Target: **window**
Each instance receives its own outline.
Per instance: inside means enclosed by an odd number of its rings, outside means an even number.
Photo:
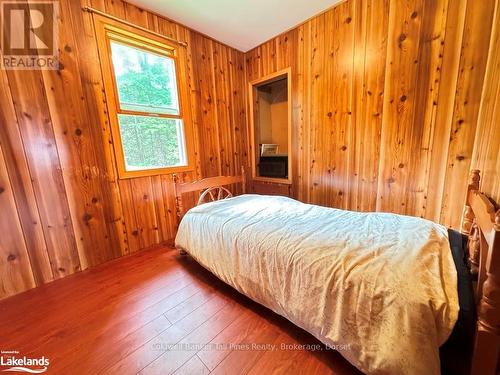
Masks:
[[[189,122],[183,112],[182,99],[182,87],[179,87],[178,74],[179,54],[177,48],[168,44],[162,40],[139,30],[109,23],[112,21],[97,19],[96,30],[110,118],[118,171],[121,178],[125,178],[176,172],[191,169],[189,153]]]

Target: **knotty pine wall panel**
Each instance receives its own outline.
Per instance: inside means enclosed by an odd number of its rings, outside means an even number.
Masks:
[[[179,178],[187,181],[204,176],[239,173],[241,164],[247,165],[247,150],[244,57],[242,53],[219,43],[183,26],[119,0],[61,0],[60,5],[59,36],[61,68],[57,71],[0,71],[0,117],[2,124],[0,131],[0,203],[4,217],[10,218],[0,222],[1,232],[9,234],[0,240],[0,298],[5,297],[118,257],[174,238],[177,226],[172,175],[166,175],[120,180],[117,175],[105,93],[91,14],[82,10],[82,6],[90,6],[141,26],[188,43],[188,47],[178,49],[186,63],[179,67],[179,75],[190,91],[187,113],[193,121],[196,162],[194,171],[180,174]]]
[[[448,154],[441,212],[441,222],[447,225],[458,226],[457,215],[463,208],[461,202],[465,194],[465,186],[459,182],[467,179],[471,163],[475,136],[489,48],[493,17],[498,0],[487,0],[479,2],[468,0],[465,18],[460,61],[456,87],[455,100]]]
[[[7,74],[20,132],[31,177],[31,181],[34,191],[54,278],[59,278],[75,272],[81,269],[76,244],[74,231],[65,188],[61,164],[55,138],[53,125],[45,92],[43,77],[39,71],[8,71]]]
[[[498,97],[498,48],[489,48],[493,25],[498,25],[498,17],[493,20],[499,1],[445,0],[347,0],[322,14],[246,53],[246,70],[248,82],[278,70],[291,67],[293,111],[292,119],[294,160],[293,195],[302,201],[329,206],[364,211],[386,211],[424,217],[455,228],[459,227],[469,171],[473,165],[483,169],[484,191],[498,199],[499,174],[498,147],[499,143],[498,106],[494,104]],[[488,61],[490,79],[484,80]]]
[[[483,172],[481,183],[481,189],[487,192],[496,202],[500,202],[500,180],[499,176],[500,172],[500,6],[497,2],[493,23],[494,27],[492,34],[484,86],[481,100],[479,118],[475,138],[472,165],[473,169],[479,169]]]
[[[0,88],[0,142],[5,160],[6,167],[9,171],[9,180],[17,205],[17,212],[25,235],[24,237],[31,262],[31,267],[34,279],[38,285],[52,280],[53,276],[51,265],[39,214],[36,199],[34,193],[29,170],[14,108],[7,78],[5,71],[0,70],[1,81]],[[10,249],[2,247],[2,259],[8,258]],[[0,188],[7,189],[6,185]]]
[[[117,178],[107,106],[91,14],[81,11],[85,4],[155,31],[187,42],[189,47],[180,49],[187,63],[180,67],[180,74],[190,91],[188,111],[194,125],[195,171],[180,174],[179,178],[187,181],[204,176],[239,173],[240,166],[248,164],[247,82],[290,66],[292,74],[292,131],[293,167],[292,195],[303,201],[362,211],[384,210],[424,217],[458,228],[468,170],[478,167],[483,171],[482,188],[494,198],[500,200],[499,163],[499,8],[498,1],[446,0],[349,0],[244,54],[167,19],[118,0],[62,0],[60,21],[62,69],[56,72],[0,72],[1,208],[13,218],[0,223],[2,231],[10,235],[0,242],[1,298],[173,238],[177,224],[171,174],[123,180]]]
[[[6,163],[2,153],[0,152],[0,205],[2,208],[2,213],[0,216],[0,230],[2,234],[0,236],[0,271],[0,295],[6,295],[18,293],[35,285],[34,277],[30,265],[27,248],[24,239],[20,221],[17,213],[14,196],[9,180]],[[2,151],[2,147],[0,145],[0,151]]]
[[[357,62],[354,66],[352,96],[358,100],[353,100],[351,128],[349,140],[352,152],[349,153],[351,166],[349,175],[351,185],[348,206],[358,211],[375,211],[377,194],[378,176],[380,157],[384,86],[385,80],[385,63],[387,52],[387,40],[386,36],[388,31],[390,1],[384,1],[376,2],[369,1],[357,4],[356,11],[358,15],[354,20],[354,52],[353,61]]]

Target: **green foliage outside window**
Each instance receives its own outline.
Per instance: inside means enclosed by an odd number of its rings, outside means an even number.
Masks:
[[[134,170],[158,168],[185,164],[182,120],[153,116],[160,114],[179,115],[174,61],[172,59],[128,46],[112,42],[112,56],[121,110],[142,112],[146,115],[137,115],[119,114],[118,117],[127,170]]]
[[[181,120],[140,116],[130,115],[119,115],[119,122],[127,169],[128,170],[159,168],[183,164],[180,156],[181,154],[179,146],[180,141],[178,135],[178,131],[182,126]]]

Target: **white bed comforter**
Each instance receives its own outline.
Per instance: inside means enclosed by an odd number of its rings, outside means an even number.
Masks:
[[[359,369],[368,374],[440,374],[438,347],[446,341],[457,319],[458,313],[457,277],[445,227],[422,219],[386,213],[359,213],[304,204],[289,198],[253,195],[245,195],[199,206],[190,210],[181,221],[175,243],[218,277],[252,299],[266,306],[309,332],[329,346],[336,347],[343,356]]]

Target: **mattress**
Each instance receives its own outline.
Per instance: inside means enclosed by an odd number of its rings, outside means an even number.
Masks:
[[[385,213],[360,213],[305,204],[286,197],[244,195],[198,206],[187,212],[180,224],[175,245],[185,250],[203,266],[237,290],[288,319],[313,335],[328,346],[334,348],[357,368],[368,374],[440,374],[439,348],[449,337],[457,320],[459,309],[456,272],[446,228],[424,219]]]

